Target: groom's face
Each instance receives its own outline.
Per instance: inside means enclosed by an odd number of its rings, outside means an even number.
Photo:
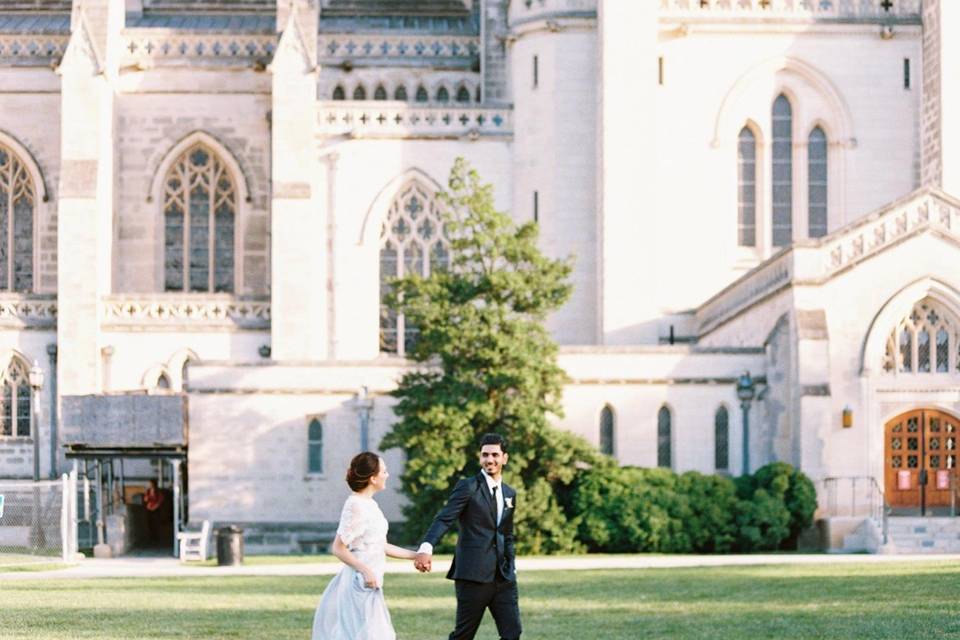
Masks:
[[[482,445],[480,456],[480,462],[481,466],[491,477],[495,478],[499,477],[503,466],[507,462],[508,455],[503,452],[499,444]]]

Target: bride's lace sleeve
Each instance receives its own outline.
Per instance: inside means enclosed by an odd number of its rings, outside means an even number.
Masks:
[[[338,528],[337,533],[341,540],[347,547],[351,546],[353,542],[362,536],[366,528],[366,520],[361,507],[357,500],[348,498],[343,507]]]

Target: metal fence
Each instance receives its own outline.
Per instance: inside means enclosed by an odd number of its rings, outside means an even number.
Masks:
[[[77,551],[77,505],[76,474],[64,475],[60,480],[40,481],[0,481],[0,569],[15,565],[67,562],[71,561]]]

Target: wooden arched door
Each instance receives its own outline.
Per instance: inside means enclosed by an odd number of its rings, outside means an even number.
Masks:
[[[898,416],[885,424],[885,492],[888,504],[894,508],[946,507],[950,505],[950,493],[956,469],[960,431],[960,420],[949,414],[932,409],[918,409]]]

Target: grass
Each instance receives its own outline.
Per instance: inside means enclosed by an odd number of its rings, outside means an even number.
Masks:
[[[693,639],[726,638],[960,638],[960,567],[951,564],[905,563],[845,565],[804,565],[633,570],[545,571],[522,573],[520,587],[525,639],[572,638],[615,640],[664,638]],[[0,636],[13,640],[164,638],[234,638],[309,639],[314,607],[330,577],[191,577],[154,579],[42,580],[0,582]],[[455,605],[452,584],[439,575],[387,575],[386,596],[400,640],[438,639],[446,636],[452,626]],[[498,637],[488,615],[477,640],[494,640]]]

